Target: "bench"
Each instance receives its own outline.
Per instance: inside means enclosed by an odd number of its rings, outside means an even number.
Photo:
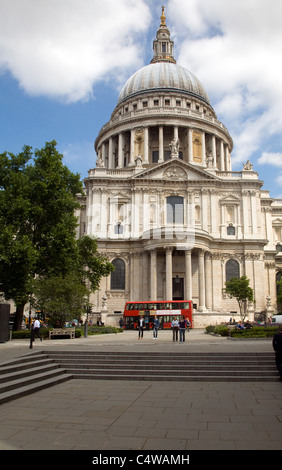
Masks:
[[[50,330],[49,331],[49,339],[52,339],[52,337],[65,337],[69,336],[71,340],[75,338],[75,328],[69,328],[65,329],[61,328],[54,328]]]

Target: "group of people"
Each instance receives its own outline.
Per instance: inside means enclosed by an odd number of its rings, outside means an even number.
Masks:
[[[242,330],[247,329],[251,329],[253,327],[251,323],[247,320],[244,323],[243,321],[237,324],[237,329]]]
[[[185,335],[186,329],[190,327],[191,325],[189,320],[182,316],[179,321],[175,316],[171,323],[171,327],[173,334],[173,342],[178,342],[178,331],[179,333],[179,342],[184,344],[185,340]],[[140,316],[138,323],[138,340],[143,339],[143,335],[145,323],[144,317]],[[153,321],[153,339],[157,339],[158,335],[158,331],[160,326],[159,319],[156,314]]]

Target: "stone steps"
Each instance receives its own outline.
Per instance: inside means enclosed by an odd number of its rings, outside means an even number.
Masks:
[[[54,385],[70,379],[72,375],[67,374],[54,360],[49,358],[46,354],[39,355],[29,355],[29,357],[22,357],[5,363],[0,365],[0,404],[5,403],[20,397],[27,395]]]
[[[273,353],[189,353],[181,352],[176,353],[150,352],[104,352],[66,351],[60,352],[53,350],[46,352],[31,353],[0,365],[0,404],[54,385],[73,378],[85,379],[108,380],[179,381],[216,381],[220,382],[253,381],[277,381],[278,377]]]
[[[153,353],[149,352],[111,353],[74,353],[70,351],[62,356],[53,351],[50,355],[58,364],[75,377],[84,378],[93,378],[141,380],[198,380],[213,380],[236,381],[240,380],[271,381],[278,379],[274,362],[273,354],[255,353],[251,354],[219,353],[206,354],[202,353]]]

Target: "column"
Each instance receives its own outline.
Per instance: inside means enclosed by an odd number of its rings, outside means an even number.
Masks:
[[[149,128],[147,127],[145,127],[144,132],[144,158],[143,162],[144,164],[148,164],[149,162]]]
[[[199,273],[199,305],[198,310],[203,312],[206,309],[205,304],[205,278],[204,257],[204,252],[201,248],[198,252]]]
[[[101,158],[103,162],[104,167],[105,165],[105,157],[106,153],[105,148],[105,144],[103,141],[102,145],[101,154]]]
[[[225,145],[225,170],[227,171],[231,171],[229,165],[229,152],[228,145]]]
[[[177,141],[179,137],[178,134],[178,126],[174,126],[174,139]]]
[[[202,195],[201,193],[202,201],[202,227],[207,233],[208,231],[208,202],[209,190],[205,189],[202,189]]]
[[[153,301],[157,300],[157,253],[155,249],[151,249],[150,252],[151,260],[150,258],[151,265],[150,263],[151,283],[151,301]]]
[[[249,193],[247,190],[242,192],[242,196],[243,214],[243,230],[244,238],[247,238],[249,234],[249,220],[248,216],[249,210],[249,206],[248,202],[249,198]]]
[[[134,164],[134,152],[135,140],[134,142],[135,136],[135,131],[133,130],[131,130],[130,135],[130,145],[129,162],[129,166],[133,166]]]
[[[108,165],[109,169],[113,169],[114,168],[114,164],[113,147],[113,140],[111,136],[109,139],[109,150]]]
[[[206,304],[206,308],[209,310],[213,309],[212,308],[212,267],[211,265],[212,261],[211,257],[211,253],[207,252],[206,254],[205,261],[205,285],[206,289],[205,290]]]
[[[171,300],[172,298],[172,249],[171,247],[167,247],[165,248],[166,258],[166,300]]]
[[[212,153],[213,163],[213,167],[216,168],[216,139],[214,135],[212,135]]]
[[[159,126],[159,159],[158,161],[159,163],[164,161],[164,153],[163,136],[163,126]]]
[[[150,279],[148,274],[150,269],[149,262],[148,252],[145,250],[142,254],[142,260],[141,258],[142,268],[142,277],[140,280],[140,300],[148,300],[148,293],[150,290],[149,283]]]
[[[255,191],[251,191],[250,195],[251,209],[252,230],[252,232],[255,236],[257,233],[257,220],[256,201],[256,193]]]
[[[185,253],[185,290],[184,295],[186,300],[192,300],[192,265],[191,254],[191,250],[186,250]]]
[[[118,137],[118,168],[122,168],[123,166],[123,136],[121,132]]]
[[[134,252],[130,252],[130,299],[132,302],[135,298],[134,285],[135,272],[134,263],[134,256],[135,256]]]
[[[191,163],[193,162],[193,132],[191,128],[189,128],[188,133],[188,162]]]
[[[224,144],[222,140],[221,139],[220,146],[220,171],[224,171],[225,170],[224,165]]]
[[[202,132],[202,163],[205,164],[206,160],[206,151],[205,136],[205,132]]]

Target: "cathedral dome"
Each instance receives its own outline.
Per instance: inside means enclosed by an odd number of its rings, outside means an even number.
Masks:
[[[154,63],[152,63],[140,69],[127,80],[120,93],[118,103],[119,104],[128,99],[138,95],[156,91],[161,92],[169,91],[183,93],[200,99],[210,105],[210,102],[207,94],[202,84],[193,73],[178,64],[162,61]]]

